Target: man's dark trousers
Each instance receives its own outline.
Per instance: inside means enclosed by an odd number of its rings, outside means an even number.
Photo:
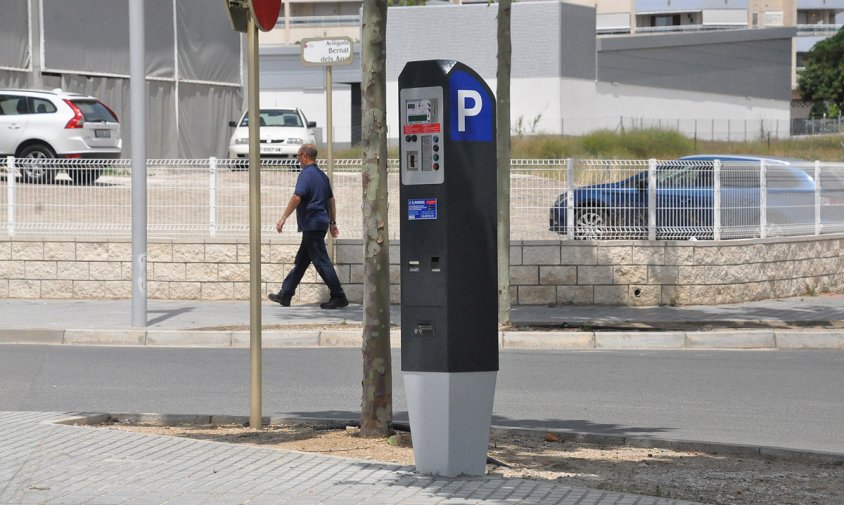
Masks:
[[[344,298],[345,294],[327,252],[325,241],[326,231],[303,231],[302,240],[294,262],[294,267],[283,281],[280,295],[291,297],[295,294],[296,289],[305,273],[309,264],[313,263],[316,270],[329,289],[331,298]]]

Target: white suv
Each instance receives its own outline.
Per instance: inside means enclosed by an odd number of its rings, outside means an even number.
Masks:
[[[307,143],[316,143],[312,129],[316,127],[316,122],[308,122],[303,112],[297,108],[261,108],[260,113],[260,154],[262,158],[272,158],[295,159],[301,145]],[[244,112],[239,122],[231,121],[228,126],[236,128],[231,137],[228,152],[230,159],[248,158],[248,124],[249,120],[248,113]]]
[[[54,158],[75,159],[104,159],[119,158],[121,154],[120,126],[116,114],[96,98],[80,94],[65,92],[59,89],[51,91],[35,90],[0,89],[0,156],[14,156],[21,159],[20,168],[24,181],[32,183],[51,183],[55,178],[60,164],[46,160]],[[103,165],[79,163],[66,170],[75,183],[89,183],[98,179]]]

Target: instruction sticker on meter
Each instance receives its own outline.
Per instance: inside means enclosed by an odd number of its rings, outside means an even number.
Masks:
[[[422,199],[408,199],[408,220],[437,220],[437,198],[424,198]]]

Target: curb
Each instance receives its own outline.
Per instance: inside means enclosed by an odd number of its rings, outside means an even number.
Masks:
[[[743,457],[768,457],[784,460],[805,461],[829,464],[844,464],[844,453],[793,449],[771,446],[760,446],[714,442],[624,436],[546,428],[529,428],[495,425],[491,425],[491,429],[530,435],[553,433],[558,435],[566,441],[589,443],[601,445],[616,445],[643,448],[657,448],[681,451],[702,452]],[[249,416],[216,415],[166,414],[144,413],[78,413],[54,422],[58,424],[71,425],[95,425],[107,422],[134,424],[148,424],[157,426],[196,425],[219,425],[230,424],[249,425]],[[265,425],[306,423],[328,428],[343,428],[347,426],[357,426],[359,420],[278,416],[263,416],[261,422]]]
[[[499,331],[499,345],[501,349],[622,350],[626,349],[669,350],[692,349],[696,350],[717,349],[733,350],[798,349],[827,349],[844,350],[844,330],[836,329],[823,330],[765,329],[754,330],[737,329],[733,330],[679,331]],[[61,330],[39,329],[0,329],[0,344],[85,345],[175,347],[245,348],[250,347],[250,332],[241,330],[164,330],[136,328],[120,329],[73,329]],[[340,330],[328,329],[324,330],[262,330],[262,348],[327,347],[361,347],[361,329]],[[390,331],[391,347],[400,348],[400,330],[396,328]]]

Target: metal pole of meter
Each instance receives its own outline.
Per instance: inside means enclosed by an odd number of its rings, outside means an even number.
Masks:
[[[262,358],[261,354],[262,342],[261,291],[261,253],[260,249],[261,227],[260,170],[259,67],[258,29],[253,17],[249,16],[247,31],[248,94],[249,166],[250,282],[250,428],[260,429],[262,425]]]
[[[130,122],[132,154],[131,171],[131,213],[132,293],[131,326],[147,326],[147,208],[146,167],[146,111],[145,88],[145,45],[144,0],[129,0],[130,42],[130,103],[131,118]]]

